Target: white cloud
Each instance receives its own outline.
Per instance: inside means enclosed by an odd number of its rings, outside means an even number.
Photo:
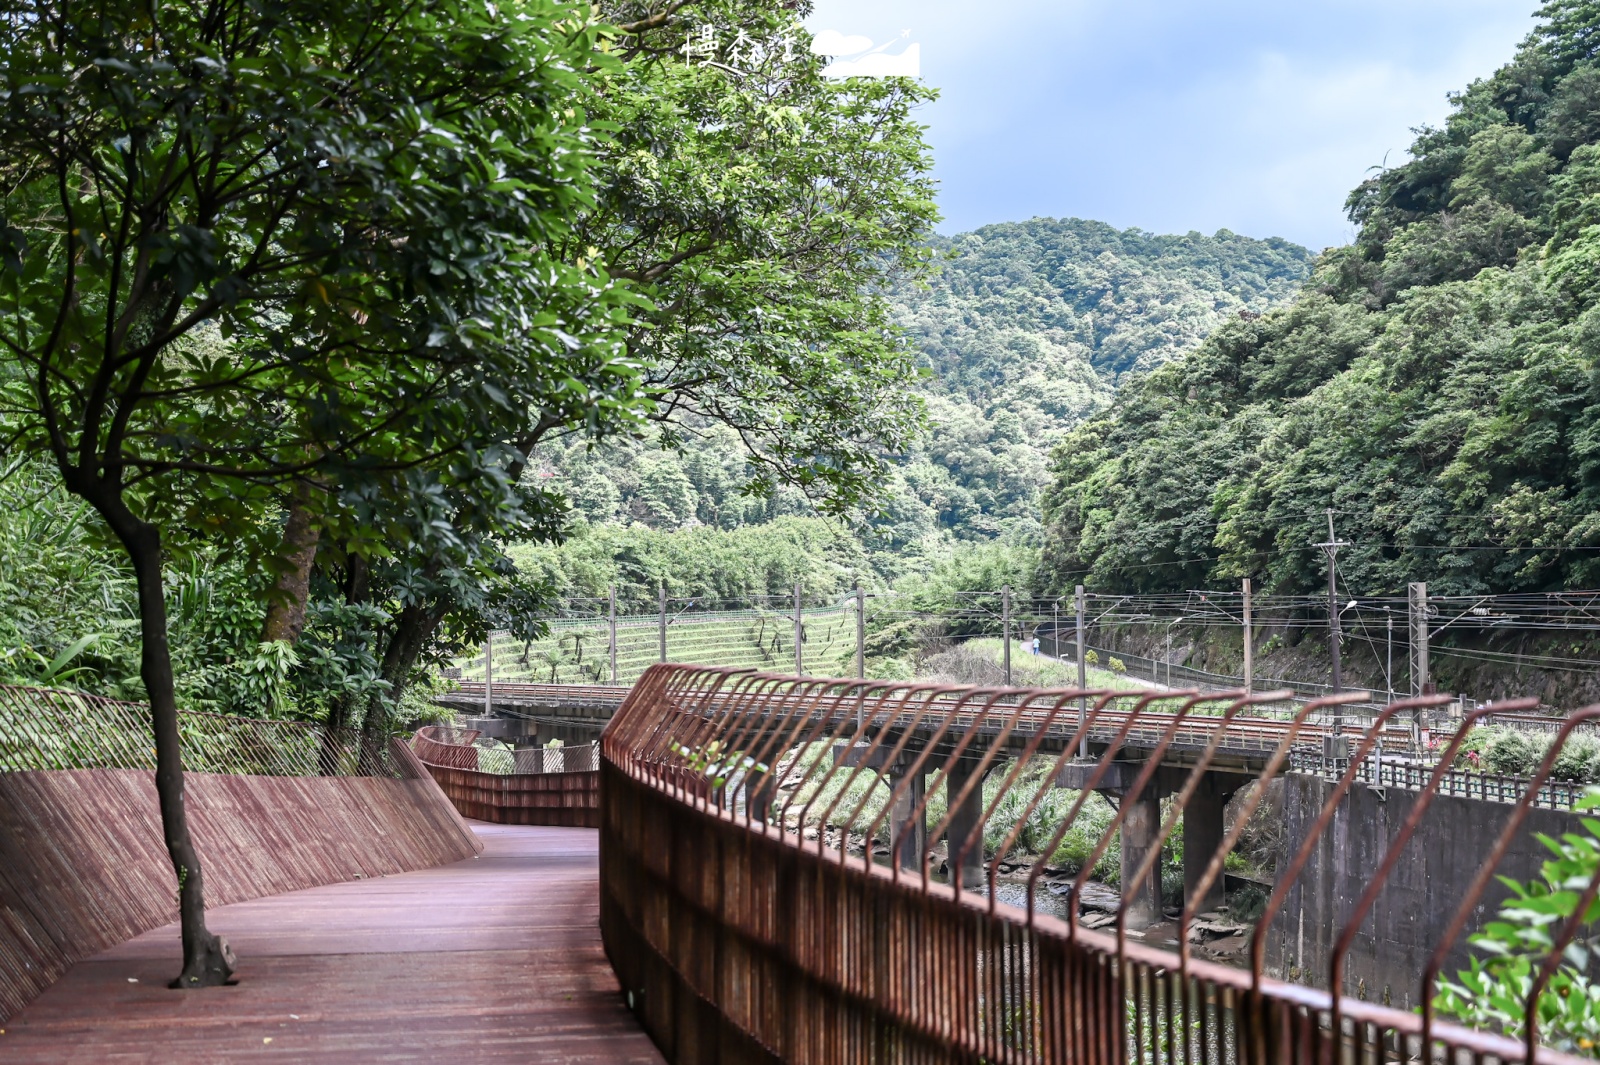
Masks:
[[[871,38],[859,35],[846,35],[832,29],[827,29],[815,34],[811,47],[813,53],[828,56],[853,56],[872,48],[874,43]]]
[[[912,43],[901,53],[892,55],[882,52],[874,52],[856,59],[837,59],[825,69],[824,76],[841,78],[854,76],[869,77],[886,77],[897,76],[920,77],[920,44]]]
[[[930,53],[919,72],[941,95],[917,113],[934,148],[946,232],[1035,215],[1076,215],[1166,232],[1225,227],[1254,236],[1276,234],[1316,246],[1348,240],[1343,198],[1376,164],[1404,162],[1415,126],[1440,123],[1450,111],[1445,95],[1503,64],[1532,25],[1533,0],[1246,0],[1012,0],[976,8],[967,0],[816,0],[809,26],[847,26],[898,50],[900,29],[911,25]],[[831,63],[829,74],[864,73],[889,57],[882,45],[869,54],[827,51],[868,69]]]

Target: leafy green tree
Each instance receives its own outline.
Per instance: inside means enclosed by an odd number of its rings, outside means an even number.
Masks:
[[[928,152],[911,112],[931,93],[910,79],[826,80],[790,5],[779,0],[640,4],[631,1],[603,7],[611,58],[565,102],[609,134],[595,146],[599,194],[551,250],[572,267],[631,282],[650,302],[637,308],[624,342],[639,368],[659,440],[671,450],[688,435],[725,426],[740,441],[741,490],[768,499],[797,491],[823,509],[846,510],[875,496],[889,461],[922,426],[921,404],[904,388],[914,371],[909,349],[890,321],[886,291],[901,275],[921,270],[934,213]],[[512,594],[515,572],[497,546],[500,541],[553,539],[562,534],[553,519],[511,527],[485,514],[483,522],[447,521],[473,533],[442,551],[418,524],[418,545],[374,565],[365,544],[339,544],[324,561],[331,583],[348,587],[351,567],[371,574],[364,595],[393,618],[380,634],[386,694],[371,699],[363,716],[369,733],[386,728],[386,708],[422,661],[479,638],[488,624],[525,624],[540,604],[527,588]],[[660,462],[631,473],[640,517],[661,525],[700,519],[693,486]],[[541,470],[543,454],[596,427],[589,419],[541,417],[509,468]],[[684,38],[705,26],[731,50],[740,39],[763,47],[686,58]]]
[[[658,584],[665,584],[670,595],[733,608],[763,605],[773,599],[787,603],[797,582],[813,600],[844,595],[858,582],[873,583],[872,562],[857,538],[843,525],[816,517],[788,516],[764,524],[725,530],[706,525],[668,531],[641,525],[577,526],[562,544],[518,544],[508,550],[520,568],[563,598],[605,600],[609,588],[616,585],[621,613],[647,613],[656,610]]]
[[[698,506],[698,493],[674,455],[654,451],[642,457],[638,480],[639,488],[637,499],[641,518],[653,526],[672,528],[681,526],[694,519]]]
[[[1082,580],[1102,591],[1171,591],[1252,576],[1269,592],[1303,595],[1322,586],[1327,507],[1337,511],[1342,579],[1365,594],[1397,594],[1415,580],[1444,595],[1589,587],[1600,572],[1600,466],[1596,466],[1600,292],[1600,145],[1586,104],[1600,85],[1594,46],[1600,7],[1564,1],[1541,8],[1544,21],[1508,65],[1453,97],[1454,111],[1441,129],[1422,129],[1407,163],[1377,173],[1352,193],[1347,207],[1361,231],[1352,246],[1325,252],[1296,302],[1262,317],[1237,315],[1191,354],[1124,388],[1111,408],[1062,439],[1044,500],[1045,538],[1040,584],[1061,591]]]
[[[615,276],[636,280],[654,300],[628,339],[674,444],[674,427],[699,423],[731,426],[747,450],[750,489],[763,494],[782,482],[794,485],[839,512],[873,496],[889,456],[907,445],[921,426],[920,403],[904,388],[913,375],[912,352],[892,323],[885,288],[922,271],[935,214],[930,155],[913,113],[933,92],[911,78],[824,79],[825,58],[811,53],[794,5],[780,0],[701,0],[663,5],[652,0],[624,0],[604,9],[616,24],[620,71],[597,87],[587,110],[618,128],[603,157],[604,194],[570,240],[570,255],[597,258]],[[686,36],[710,31],[713,54],[686,57]]]
[[[67,490],[86,501],[126,553],[136,582],[143,686],[152,709],[163,829],[179,887],[185,963],[175,986],[213,985],[231,977],[232,953],[204,924],[202,870],[186,825],[164,572],[168,559],[192,542],[257,542],[262,508],[299,493],[340,493],[329,522],[344,542],[381,543],[400,501],[426,512],[451,491],[480,510],[514,512],[524,505],[505,469],[509,451],[537,419],[603,421],[634,383],[631,367],[612,340],[618,298],[602,280],[550,255],[588,192],[584,119],[560,106],[577,94],[577,70],[600,61],[586,7],[531,0],[505,12],[475,0],[326,6],[293,0],[270,7],[226,0],[202,7],[12,2],[0,19],[0,176],[7,190],[0,230],[0,400],[7,451],[47,454]]]

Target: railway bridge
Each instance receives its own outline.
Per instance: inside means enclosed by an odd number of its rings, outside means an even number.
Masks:
[[[922,685],[817,681],[804,709],[775,705],[738,738],[757,760],[773,760],[794,746],[827,742],[835,760],[885,770],[884,786],[907,783],[888,819],[890,849],[907,868],[942,837],[965,886],[978,886],[983,876],[983,780],[1021,757],[1056,756],[1056,786],[1101,792],[1126,810],[1119,840],[1122,883],[1131,884],[1155,847],[1162,802],[1179,793],[1199,760],[1206,763],[1185,805],[1183,842],[1185,883],[1190,892],[1206,880],[1200,913],[1222,904],[1223,878],[1204,876],[1211,855],[1222,839],[1225,807],[1234,794],[1260,776],[1292,729],[1294,753],[1335,762],[1347,757],[1347,734],[1329,710],[1371,698],[1363,691],[1323,700],[1296,721],[1293,691],[1263,693],[1138,690],[1067,696],[1008,689],[968,689]],[[632,689],[620,686],[466,683],[439,701],[468,715],[466,723],[484,735],[514,744],[594,736],[623,704]],[[1161,917],[1160,867],[1151,864],[1130,896],[1130,927],[1143,928]],[[1384,722],[1376,747],[1397,756],[1415,749],[1416,725],[1410,716]],[[763,673],[733,670],[727,689],[708,696],[708,707],[741,706]],[[929,841],[926,786],[930,778],[942,785],[949,823]],[[773,778],[740,777],[757,813],[775,799]],[[905,712],[890,721],[868,721],[851,709],[885,701],[905,703]],[[1101,769],[1097,761],[1112,748],[1117,756]]]

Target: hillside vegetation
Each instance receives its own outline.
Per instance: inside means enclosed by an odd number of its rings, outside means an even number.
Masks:
[[[1048,453],[1066,431],[1107,406],[1119,385],[1190,351],[1230,316],[1264,312],[1290,299],[1310,268],[1311,252],[1280,239],[1256,240],[1234,234],[1163,236],[1083,220],[1038,218],[935,240],[941,267],[926,284],[904,286],[894,294],[894,316],[914,345],[924,376],[918,390],[929,410],[929,432],[894,465],[873,529],[862,541],[876,572],[887,580],[925,567],[954,540],[1031,539],[1037,534],[1040,492],[1048,482]],[[766,495],[746,494],[749,471],[740,434],[731,427],[687,424],[666,435],[653,432],[592,447],[583,441],[542,446],[528,476],[567,495],[577,516],[586,526],[640,526],[663,533],[704,527],[731,530],[812,514],[812,505],[799,489],[781,485]],[[539,553],[546,571],[573,595],[596,595],[594,559],[599,540],[579,535],[570,549]],[[617,579],[629,584],[627,553],[614,535],[605,534],[618,551]],[[685,535],[683,545],[717,552],[714,537]],[[774,535],[792,541],[793,524]]]
[[[1312,592],[1321,586],[1327,507],[1335,508],[1339,537],[1354,544],[1339,556],[1342,576],[1354,593],[1395,593],[1417,579],[1443,594],[1592,587],[1600,575],[1600,308],[1600,4],[1561,1],[1543,8],[1544,20],[1510,64],[1453,97],[1454,110],[1442,129],[1421,129],[1410,162],[1377,174],[1350,194],[1347,210],[1361,231],[1353,245],[1325,252],[1294,303],[1263,315],[1236,315],[1187,356],[1122,389],[1111,408],[1066,435],[1054,455],[1042,584],[1062,590],[1081,580],[1101,591],[1176,591],[1254,575],[1270,592]]]

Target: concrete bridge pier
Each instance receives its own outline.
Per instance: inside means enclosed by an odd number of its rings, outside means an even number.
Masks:
[[[1216,909],[1224,903],[1224,878],[1219,875],[1209,887],[1203,898],[1197,898],[1195,892],[1217,848],[1221,845],[1224,834],[1224,814],[1227,805],[1237,790],[1251,778],[1207,771],[1185,808],[1183,826],[1184,839],[1183,862],[1186,900],[1191,904],[1193,912],[1201,913]]]
[[[954,864],[960,850],[960,869],[951,868],[950,877],[953,884],[958,874],[960,886],[965,889],[976,889],[984,883],[983,798],[981,783],[974,787],[965,801],[957,804],[957,798],[977,771],[980,759],[977,755],[964,754],[949,765],[945,784],[948,808],[951,812],[946,833],[949,861]]]
[[[771,811],[777,797],[776,785],[778,780],[773,772],[752,769],[744,775],[742,784],[745,806],[754,821],[765,823],[769,822]]]
[[[1130,891],[1134,875],[1156,843],[1162,820],[1161,800],[1182,791],[1191,771],[1179,766],[1160,766],[1138,796],[1129,797],[1144,764],[1130,760],[1111,763],[1095,789],[1117,803],[1123,812],[1120,861],[1121,876],[1127,908],[1126,925],[1133,930],[1146,927],[1162,919],[1160,862],[1155,862],[1148,877]],[[1228,800],[1248,778],[1235,773],[1207,771],[1185,808],[1183,824],[1183,859],[1186,899],[1193,900],[1196,913],[1216,908],[1224,902],[1221,876],[1208,890],[1204,899],[1194,900],[1194,892],[1224,835],[1224,813]],[[1094,767],[1092,763],[1068,763],[1057,780],[1058,786],[1080,789],[1087,783]]]
[[[1131,929],[1144,928],[1162,919],[1160,865],[1158,860],[1148,875],[1130,891],[1129,887],[1138,868],[1154,846],[1161,822],[1161,790],[1157,779],[1151,781],[1137,797],[1121,796],[1120,803],[1124,816],[1121,831],[1120,869],[1126,909],[1125,926]]]
[[[925,809],[919,809],[925,794],[926,778],[919,773],[911,777],[911,785],[903,791],[893,804],[890,815],[890,846],[892,859],[904,870],[918,871],[918,865],[927,833]],[[906,774],[906,766],[891,767],[889,774],[891,787],[898,789]]]
[[[1159,861],[1155,864],[1143,883],[1130,892],[1129,887],[1139,866],[1154,845],[1161,825],[1161,799],[1169,793],[1164,787],[1166,772],[1159,768],[1137,796],[1129,796],[1143,768],[1143,763],[1131,761],[1112,761],[1094,788],[1120,808],[1123,817],[1120,833],[1120,874],[1127,911],[1125,921],[1128,929],[1142,929],[1160,920],[1162,916]],[[1058,786],[1079,790],[1087,786],[1095,768],[1093,762],[1071,762],[1063,766],[1057,781]]]

